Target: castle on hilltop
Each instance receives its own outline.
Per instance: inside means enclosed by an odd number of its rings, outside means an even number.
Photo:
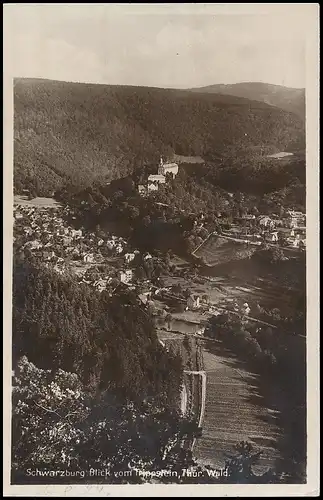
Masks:
[[[177,175],[178,171],[179,168],[177,163],[164,163],[162,157],[160,157],[160,160],[158,170],[158,174],[161,175],[166,175],[167,172],[172,173],[174,177]]]
[[[179,168],[177,163],[164,163],[162,157],[160,157],[160,160],[157,173],[148,175],[147,184],[142,184],[138,185],[138,190],[140,194],[144,196],[150,192],[154,191],[158,191],[159,184],[165,184],[166,180],[166,174],[170,172],[175,179]]]

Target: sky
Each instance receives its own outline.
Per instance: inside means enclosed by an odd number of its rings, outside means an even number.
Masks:
[[[4,8],[5,48],[7,59],[7,69],[13,77],[34,77],[79,82],[182,88],[198,87],[220,83],[234,83],[250,81],[270,83],[298,88],[305,87],[305,41],[306,24],[304,15],[306,4],[183,4],[131,4],[6,4]]]

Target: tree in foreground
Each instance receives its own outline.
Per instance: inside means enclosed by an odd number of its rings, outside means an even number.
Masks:
[[[24,355],[17,364],[13,381],[12,412],[12,484],[51,482],[58,484],[84,481],[80,473],[85,474],[86,482],[114,484],[151,482],[176,483],[254,483],[291,482],[291,478],[285,478],[283,473],[279,474],[269,471],[259,476],[254,470],[261,455],[261,451],[255,451],[250,443],[242,442],[236,445],[234,452],[225,462],[226,476],[219,476],[214,468],[197,464],[192,457],[191,451],[182,443],[200,435],[196,423],[182,418],[176,413],[157,406],[154,400],[147,400],[139,405],[129,400],[122,400],[113,393],[106,391],[99,397],[92,397],[86,393],[77,375],[59,370],[55,371],[38,369]],[[90,468],[94,470],[105,470],[105,477],[89,476]],[[67,471],[65,478],[56,475],[54,471]],[[37,477],[30,476],[27,471],[41,471]],[[182,475],[183,469],[190,471],[191,475]]]
[[[248,484],[255,483],[257,484],[274,482],[274,478],[275,476],[273,471],[269,470],[263,474],[256,474],[254,468],[257,465],[262,454],[262,451],[255,451],[251,443],[246,441],[241,441],[234,446],[234,449],[232,454],[228,456],[225,464],[228,474],[225,481],[232,483],[244,483]]]
[[[152,400],[148,400],[138,405],[129,400],[122,400],[114,394],[106,391],[99,397],[91,397],[84,390],[76,374],[68,373],[62,370],[53,371],[39,369],[24,356],[17,363],[13,382],[12,443],[12,483],[29,483],[27,471],[39,469],[45,477],[36,477],[35,482],[48,481],[48,474],[53,482],[60,483],[65,482],[59,477],[53,477],[48,471],[60,470],[74,472],[73,481],[82,470],[86,473],[91,469],[106,469],[108,476],[103,481],[114,483],[147,481],[147,477],[136,472],[180,469],[193,464],[190,451],[183,450],[181,444],[194,425],[180,418],[176,411],[172,411],[160,407]],[[132,476],[124,476],[123,471],[132,471]],[[96,483],[100,478],[94,477]]]

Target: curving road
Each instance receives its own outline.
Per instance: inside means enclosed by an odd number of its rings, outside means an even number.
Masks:
[[[206,372],[204,371],[193,371],[185,370],[184,373],[192,375],[196,375],[200,377],[201,379],[201,399],[199,402],[200,405],[198,415],[199,413],[198,423],[198,427],[202,428],[202,425],[204,417],[205,410],[206,396]],[[195,437],[193,441],[191,446],[192,452],[196,442],[196,438]]]

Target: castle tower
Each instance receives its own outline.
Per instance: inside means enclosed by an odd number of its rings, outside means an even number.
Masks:
[[[164,175],[164,168],[163,159],[161,155],[158,169],[158,174],[160,175]]]

